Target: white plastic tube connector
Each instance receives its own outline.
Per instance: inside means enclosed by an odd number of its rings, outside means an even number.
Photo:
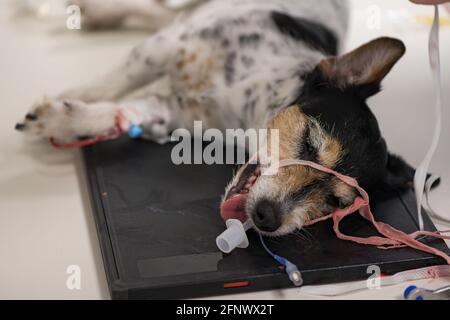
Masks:
[[[249,245],[249,241],[246,232],[248,230],[252,227],[250,220],[243,224],[241,221],[234,219],[230,219],[226,221],[227,229],[220,235],[216,238],[216,242],[217,246],[222,252],[227,253],[231,253],[234,249],[239,248],[247,248]]]

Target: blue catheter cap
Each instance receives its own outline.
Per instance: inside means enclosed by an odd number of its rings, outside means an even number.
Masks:
[[[143,130],[139,125],[131,124],[129,127],[128,134],[130,138],[135,139],[141,138],[142,134],[143,134]]]

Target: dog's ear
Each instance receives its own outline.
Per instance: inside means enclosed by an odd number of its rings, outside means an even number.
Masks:
[[[365,99],[377,93],[380,89],[381,82],[390,71],[396,63],[404,54],[406,50],[405,46],[402,41],[391,38],[383,37],[372,41],[343,56],[329,58],[321,61],[319,67],[324,75],[335,83],[338,87],[343,88],[351,87],[356,88],[358,93]]]

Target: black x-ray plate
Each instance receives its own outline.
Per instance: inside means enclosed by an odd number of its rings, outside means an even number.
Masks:
[[[216,248],[215,239],[225,228],[219,214],[219,202],[225,186],[231,177],[234,167],[222,165],[173,165],[171,159],[172,145],[160,146],[148,142],[123,139],[95,145],[84,150],[86,169],[89,178],[91,198],[108,282],[113,299],[151,299],[204,297],[292,287],[291,283],[275,261],[267,255],[253,231],[249,232],[250,248],[235,250],[231,255],[224,255]],[[318,284],[367,279],[367,267],[377,264],[385,274],[390,274],[405,270],[445,263],[440,258],[407,248],[387,251],[368,246],[338,240],[333,232],[331,222],[322,222],[299,234],[267,241],[269,247],[278,254],[287,258],[298,265],[303,274],[305,284]],[[372,205],[376,218],[409,233],[418,229],[413,192],[402,194],[372,194]],[[375,234],[374,229],[356,213],[342,223],[342,231],[347,234],[364,236]],[[425,242],[448,252],[445,242],[428,238]],[[426,222],[427,230],[436,230],[427,217]]]

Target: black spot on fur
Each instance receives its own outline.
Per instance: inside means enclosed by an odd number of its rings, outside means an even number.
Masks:
[[[232,19],[231,22],[232,25],[235,25],[239,26],[247,24],[247,22],[245,18],[234,18],[236,19]]]
[[[251,33],[253,34],[240,35],[239,38],[239,42],[240,46],[244,47],[245,46],[250,46],[254,47],[258,46],[262,39],[262,35],[257,33]]]
[[[230,41],[228,39],[224,39],[221,44],[223,48],[228,48],[230,45]]]
[[[278,55],[280,51],[279,48],[279,47],[276,43],[272,42],[269,42],[269,47],[271,48],[272,52],[274,55]]]
[[[330,55],[336,55],[338,50],[338,41],[336,35],[331,31],[322,25],[303,18],[294,17],[280,12],[274,11],[271,16],[275,24],[281,33],[286,35],[298,41],[302,41],[311,47]]]
[[[248,79],[249,77],[249,75],[247,74],[243,75],[239,78],[239,81],[244,81]]]
[[[251,118],[253,118],[255,114],[256,105],[257,105],[259,101],[259,97],[252,99],[251,100],[250,97],[246,100],[246,103],[244,107],[245,114],[249,116]]]
[[[66,111],[70,112],[73,111],[74,107],[73,103],[72,103],[68,101],[63,101],[63,103],[65,107]]]
[[[181,41],[185,41],[188,40],[188,34],[186,33],[182,33],[184,34],[181,34],[179,38]]]
[[[201,30],[199,34],[201,38],[207,40],[216,39],[222,37],[224,29],[225,28],[221,25],[218,25],[218,26],[211,28],[205,28]]]
[[[229,84],[233,83],[235,74],[235,65],[237,57],[237,53],[236,52],[232,52],[228,54],[226,58],[225,63],[224,71],[225,77],[227,84]]]
[[[246,68],[249,68],[254,65],[255,61],[253,58],[245,55],[243,55],[241,59],[241,60],[243,64]]]

